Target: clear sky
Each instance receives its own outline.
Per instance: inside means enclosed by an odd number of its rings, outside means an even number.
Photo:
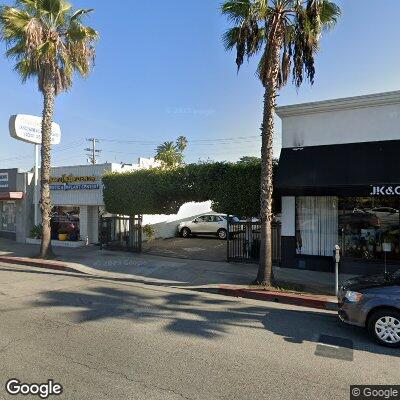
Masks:
[[[100,32],[101,38],[97,46],[96,66],[88,80],[76,79],[72,90],[57,99],[55,121],[61,125],[63,134],[62,143],[53,149],[54,165],[86,164],[85,138],[96,137],[103,140],[98,146],[103,150],[101,161],[134,162],[138,156],[153,156],[157,144],[184,134],[190,142],[185,156],[187,162],[210,159],[235,161],[242,155],[258,155],[260,150],[259,129],[261,119],[263,90],[255,75],[256,62],[246,63],[237,76],[235,66],[235,55],[224,51],[220,38],[228,23],[220,14],[218,0],[157,0],[150,2],[134,0],[120,0],[117,7],[104,0],[75,0],[74,5],[78,8],[95,8],[94,14],[86,21]],[[324,36],[321,51],[317,57],[317,75],[314,87],[305,84],[298,92],[291,84],[281,92],[277,104],[282,105],[395,90],[400,89],[400,30],[398,22],[400,0],[339,0],[343,15],[335,30]],[[0,112],[0,168],[20,167],[31,168],[33,163],[33,146],[8,138],[8,120],[10,115],[19,113],[41,115],[42,99],[35,81],[23,85],[12,69],[12,63],[0,56],[0,85],[2,94]],[[279,154],[280,128],[278,123],[275,150]],[[4,54],[4,45],[0,44],[0,51]]]

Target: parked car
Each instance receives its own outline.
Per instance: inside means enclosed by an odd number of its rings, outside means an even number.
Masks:
[[[397,224],[400,222],[399,217],[399,211],[393,208],[389,207],[377,207],[379,208],[374,208],[370,210],[367,210],[371,213],[374,214],[378,217],[382,224],[383,225],[390,225]]]
[[[178,227],[180,235],[184,238],[189,238],[192,234],[201,235],[215,235],[222,240],[226,240],[227,238],[228,226],[227,228],[228,221],[228,217],[226,214],[207,214],[196,217],[195,219],[181,222]],[[233,216],[228,216],[232,219],[237,220],[237,218]]]
[[[339,291],[338,299],[339,303],[339,317],[344,322],[353,325],[367,328],[370,334],[379,344],[390,347],[400,347],[400,269],[396,272],[391,274],[374,276],[358,277],[349,280],[343,283]]]
[[[339,213],[338,219],[340,228],[344,228],[357,229],[357,230],[362,229],[367,229],[372,227],[377,228],[381,226],[381,222],[377,215],[373,213],[357,209],[355,209],[351,212],[348,212],[344,214]]]

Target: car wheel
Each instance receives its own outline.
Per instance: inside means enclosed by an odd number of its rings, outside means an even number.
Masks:
[[[227,231],[224,229],[219,229],[217,233],[218,238],[221,240],[226,240],[227,238]]]
[[[369,332],[379,344],[389,347],[400,347],[400,312],[390,309],[383,309],[377,311],[373,313],[369,319],[368,324],[368,330]]]
[[[181,236],[184,238],[189,238],[191,234],[191,232],[189,228],[184,227],[184,228],[181,229]]]

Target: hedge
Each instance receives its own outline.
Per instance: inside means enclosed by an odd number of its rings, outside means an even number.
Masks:
[[[242,216],[258,216],[260,206],[260,178],[261,166],[259,162],[237,164],[222,162],[215,163],[191,164],[170,169],[163,169],[157,168],[124,173],[108,173],[103,178],[104,192],[103,196],[107,212],[126,215],[147,214],[176,214],[183,203],[194,201],[199,202],[211,200],[214,211]]]

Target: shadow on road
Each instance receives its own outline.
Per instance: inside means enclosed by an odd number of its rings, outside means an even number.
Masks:
[[[82,292],[76,291],[49,291],[42,294],[42,299],[32,304],[38,307],[68,307],[68,315],[78,324],[106,319],[123,319],[137,323],[162,322],[166,331],[181,335],[202,337],[209,340],[216,339],[228,333],[231,327],[236,327],[260,330],[266,330],[283,337],[284,340],[293,343],[313,342],[318,343],[321,335],[327,335],[350,340],[354,349],[367,352],[395,356],[399,356],[398,350],[381,347],[372,342],[364,330],[344,325],[340,322],[335,314],[324,312],[284,309],[229,301],[222,298],[209,298],[199,294],[185,293],[171,293],[148,290],[148,294],[142,289],[131,288],[127,290],[106,286],[101,286]]]

